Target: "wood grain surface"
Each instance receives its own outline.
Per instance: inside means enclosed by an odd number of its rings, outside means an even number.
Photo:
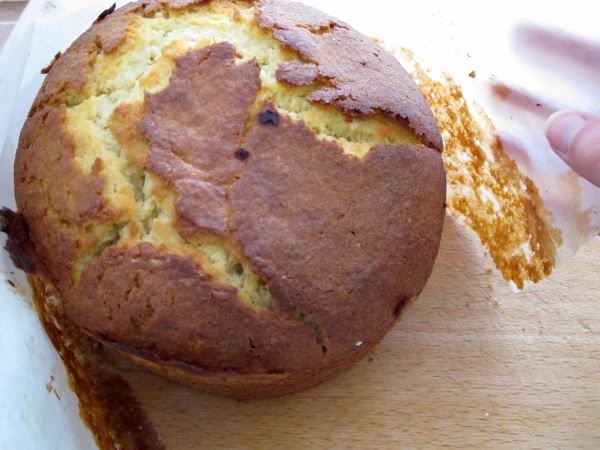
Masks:
[[[0,0],[0,48],[2,48],[10,33],[16,21],[26,5],[26,2],[4,2]]]
[[[471,232],[448,217],[441,250],[432,278],[421,297],[407,312],[375,352],[350,371],[321,386],[293,396],[249,403],[204,396],[134,369],[126,374],[168,449],[268,449],[481,448],[600,449],[600,237],[587,244],[573,260],[556,271],[550,278],[519,295],[512,292],[494,270],[491,262]],[[22,3],[0,3],[0,47],[23,7]]]

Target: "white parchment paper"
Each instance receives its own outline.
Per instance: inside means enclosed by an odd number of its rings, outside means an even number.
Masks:
[[[532,178],[553,218],[553,224],[562,231],[565,244],[559,249],[560,262],[572,256],[585,241],[600,232],[600,189],[577,177],[550,150],[543,136],[543,118],[502,102],[490,94],[489,84],[502,83],[521,90],[556,108],[570,108],[600,113],[600,70],[533,50],[519,39],[519,27],[531,23],[576,34],[593,48],[600,45],[600,5],[582,1],[560,2],[539,1],[519,2],[444,1],[394,2],[388,1],[304,0],[309,4],[342,19],[366,34],[380,38],[389,46],[410,48],[421,64],[436,71],[448,73],[463,87],[466,98],[483,106],[500,132],[508,141],[517,139],[525,153],[514,154],[521,171]],[[65,371],[59,357],[44,333],[33,308],[4,278],[11,279],[26,287],[24,277],[15,270],[5,252],[0,253],[0,449],[81,449],[94,448],[93,438],[81,421],[75,396],[67,385]],[[19,133],[33,99],[43,80],[39,70],[48,64],[56,52],[65,49],[112,2],[108,0],[31,0],[0,56],[0,206],[14,207],[13,182],[13,164]],[[588,220],[583,228],[580,220],[583,213]],[[477,73],[475,80],[468,75],[473,71]]]
[[[32,303],[23,300],[30,295],[24,275],[14,268],[6,252],[1,251],[0,259],[0,449],[30,450],[35,449],[92,449],[96,447],[92,434],[81,421],[77,398],[69,387],[63,363],[43,330]],[[48,2],[32,0],[27,7],[0,54],[0,147],[2,151],[0,158],[0,205],[14,208],[13,169],[14,156],[20,129],[43,78],[39,69],[48,64],[49,56],[64,48],[92,21],[103,2],[90,3],[89,9],[79,2]],[[6,281],[10,279],[16,286],[15,290]],[[4,245],[3,236],[0,243]]]

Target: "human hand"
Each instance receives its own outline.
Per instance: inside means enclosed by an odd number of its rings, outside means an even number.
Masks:
[[[561,111],[551,115],[546,124],[546,136],[550,145],[557,155],[567,163],[575,172],[595,185],[600,187],[600,117],[588,113],[568,111]]]
[[[549,217],[548,224],[561,231],[563,244],[559,246],[561,262],[571,255],[586,241],[600,232],[600,85],[597,78],[600,73],[600,41],[593,37],[580,37],[567,31],[530,24],[521,24],[514,28],[510,59],[506,65],[513,68],[496,77],[490,77],[491,96],[484,106],[495,126],[496,133],[504,151],[517,163],[519,170],[533,181]]]
[[[491,84],[492,92],[504,108],[499,111],[500,118],[510,117],[509,126],[512,132],[507,132],[507,127],[499,126],[498,133],[508,154],[519,163],[529,167],[531,176],[535,177],[537,170],[541,176],[539,186],[545,189],[544,182],[549,181],[547,168],[537,167],[536,156],[543,160],[548,144],[555,152],[573,171],[596,186],[600,186],[600,86],[597,81],[600,70],[600,42],[579,37],[560,30],[529,24],[521,24],[514,29],[513,51],[519,61],[519,69],[527,68],[525,85],[495,79]],[[495,123],[498,117],[492,117]]]

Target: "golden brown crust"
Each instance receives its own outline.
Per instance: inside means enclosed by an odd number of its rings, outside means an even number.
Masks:
[[[310,95],[309,100],[320,103],[336,105],[349,114],[367,115],[380,111],[394,118],[405,120],[416,133],[423,138],[423,142],[441,151],[443,144],[435,119],[422,95],[408,74],[396,59],[375,43],[346,24],[317,10],[293,1],[281,0],[263,0],[258,3],[258,22],[261,27],[270,30],[279,41],[296,51],[309,62],[317,66],[319,79],[326,83],[326,87],[316,90]],[[292,76],[289,66],[284,69],[287,74],[286,81],[294,83],[296,77],[305,80],[306,66],[299,66],[300,75]]]
[[[138,13],[152,15],[162,10],[171,9],[176,10],[207,2],[207,0],[139,0],[125,6],[94,22],[90,28],[84,33],[63,53],[58,55],[47,68],[47,76],[34,103],[31,112],[35,112],[43,105],[52,105],[66,101],[76,102],[79,95],[83,94],[90,69],[99,53],[112,53],[125,41],[129,25],[135,18]]]
[[[109,53],[115,51],[125,39],[128,25],[134,17],[135,3],[114,12],[104,20],[96,22],[70,46],[67,50],[54,60],[48,68],[48,74],[30,112],[32,113],[45,106],[52,106],[66,101],[76,102],[78,97],[82,94],[85,88],[90,69],[99,52]]]
[[[374,44],[344,24],[303,6],[261,2],[259,24],[310,62],[282,63],[276,78],[292,86],[326,83],[327,87],[313,92],[311,99],[360,117],[384,113],[398,121],[407,120],[429,145],[375,145],[363,159],[347,155],[337,142],[320,140],[308,126],[285,115],[269,102],[261,103],[260,67],[254,59],[242,61],[231,44],[221,43],[187,51],[174,59],[175,68],[165,89],[114,109],[106,133],[112,133],[129,163],[155,177],[174,198],[176,228],[168,228],[177,238],[164,242],[155,235],[145,243],[124,238],[120,228],[112,233],[113,240],[98,242],[98,235],[85,230],[96,225],[119,226],[112,202],[101,194],[105,184],[100,158],[87,173],[76,161],[74,143],[65,125],[66,104],[76,104],[86,95],[86,81],[98,51],[113,52],[126,40],[128,26],[136,15],[189,7],[203,1],[142,1],[111,13],[92,26],[53,66],[23,131],[15,169],[18,206],[29,227],[36,253],[63,297],[67,315],[91,336],[106,342],[155,371],[209,392],[245,397],[278,395],[316,384],[346,368],[372,348],[392,326],[405,301],[419,294],[431,271],[439,244],[444,213],[445,181],[440,152],[442,143],[433,121],[399,64]],[[227,248],[264,280],[278,307],[253,309],[243,302],[235,286],[218,281],[199,259],[177,245],[200,245],[194,239],[207,235],[226,243]],[[96,248],[78,271],[83,251]],[[140,223],[130,223],[129,234],[139,236]],[[349,48],[340,48],[337,38],[344,38]],[[333,54],[349,61],[339,65]]]
[[[82,229],[89,220],[110,221],[113,215],[101,194],[104,182],[101,176],[96,172],[84,173],[74,160],[74,144],[71,136],[64,129],[65,107],[61,106],[57,108],[50,107],[39,110],[28,119],[22,131],[15,163],[15,191],[18,208],[27,222],[31,239],[48,275],[62,289],[68,287],[72,281],[70,276],[77,251],[93,243],[94,238],[85,234]]]

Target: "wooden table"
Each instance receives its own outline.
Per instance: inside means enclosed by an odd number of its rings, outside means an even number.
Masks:
[[[247,403],[203,396],[141,372],[132,372],[128,378],[169,449],[230,448],[248,449],[367,448],[600,448],[600,238],[588,243],[577,257],[546,280],[523,294],[514,294],[492,269],[492,264],[471,233],[448,217],[440,255],[430,282],[419,300],[409,310],[372,356],[331,382],[306,392],[284,398]],[[0,3],[0,46],[23,7],[23,3]]]
[[[9,34],[15,23],[25,6],[27,2],[5,2],[0,0],[0,48],[3,46]]]

